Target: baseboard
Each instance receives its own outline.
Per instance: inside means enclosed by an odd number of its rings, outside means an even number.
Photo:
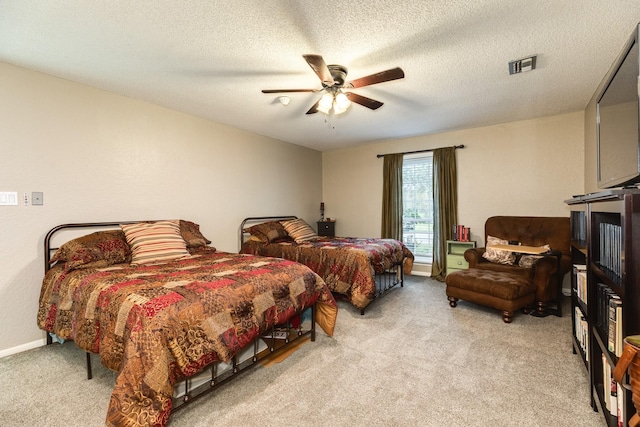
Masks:
[[[429,277],[431,276],[430,272],[422,271],[415,271],[415,270],[411,272],[410,275],[414,276],[418,276]]]
[[[0,350],[0,359],[11,355],[19,353],[46,345],[46,339],[40,339],[32,342],[23,344],[15,347],[7,348],[9,349]]]

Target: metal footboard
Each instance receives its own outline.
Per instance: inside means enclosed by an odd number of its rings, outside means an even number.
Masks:
[[[255,340],[228,363],[215,363],[206,368],[200,373],[184,380],[174,387],[174,396],[172,400],[172,412],[179,410],[196,399],[209,393],[246,371],[255,366],[261,361],[279,352],[283,351],[309,335],[311,341],[315,341],[315,327],[316,305],[313,306],[300,313],[301,319],[299,326],[295,328],[289,323],[285,325],[277,325],[268,330],[260,337]],[[307,322],[302,322],[304,314],[307,310],[311,310],[311,321],[307,328],[303,327]]]
[[[377,299],[396,286],[399,285],[403,288],[404,276],[404,272],[403,268],[404,264],[404,257],[403,260],[393,265],[388,269],[381,273],[377,273],[374,277],[376,289],[374,295],[374,300]],[[365,308],[364,308],[360,310],[360,314],[364,316]]]

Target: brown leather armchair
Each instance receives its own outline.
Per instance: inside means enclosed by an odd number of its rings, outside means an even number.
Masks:
[[[559,287],[559,282],[571,268],[570,241],[570,223],[568,217],[529,217],[507,216],[494,216],[486,220],[485,227],[485,243],[489,235],[512,242],[517,242],[522,245],[533,246],[549,245],[552,251],[559,251],[558,256],[552,255],[545,255],[535,262],[532,267],[522,267],[517,264],[508,265],[491,262],[482,257],[486,247],[467,249],[464,254],[470,269],[480,269],[515,273],[530,280],[536,287],[536,300],[539,311],[544,311],[545,306],[552,301],[560,302]]]

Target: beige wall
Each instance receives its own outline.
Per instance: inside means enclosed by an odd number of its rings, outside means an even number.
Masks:
[[[391,140],[353,148],[323,152],[323,195],[328,217],[337,217],[336,230],[337,235],[380,237],[381,216],[382,160],[377,154],[411,151],[464,144],[465,148],[456,151],[458,164],[459,222],[471,228],[472,238],[482,244],[486,217],[500,215],[568,216],[569,210],[564,201],[573,195],[583,193],[584,126],[583,111],[551,117],[397,140]]]
[[[318,205],[321,199],[321,153],[316,151],[249,133],[194,117],[42,74],[0,63],[0,119],[2,123],[0,135],[0,191],[18,191],[20,201],[19,206],[0,206],[0,356],[41,344],[44,335],[36,326],[37,303],[43,272],[43,237],[49,229],[61,223],[78,222],[182,218],[200,223],[203,232],[219,250],[238,251],[237,235],[240,223],[247,216],[295,214],[314,224],[318,216]],[[44,194],[44,206],[23,206],[22,194],[41,190]]]
[[[472,228],[472,238],[481,242],[484,220],[490,215],[569,215],[563,200],[583,191],[583,177],[587,178],[582,159],[590,160],[583,143],[589,128],[580,112],[540,119],[376,143],[354,148],[321,153],[42,74],[0,63],[0,114],[3,131],[0,135],[0,191],[17,191],[21,199],[24,193],[44,191],[44,206],[0,206],[0,317],[0,356],[42,344],[43,334],[35,325],[39,288],[43,272],[42,238],[49,229],[59,223],[160,218],[186,218],[200,223],[203,233],[221,250],[236,251],[239,222],[246,216],[296,214],[312,224],[319,218],[319,200],[326,202],[326,217],[337,217],[336,232],[341,235],[376,237],[380,235],[382,160],[375,155],[462,144],[467,148],[457,151],[459,171],[460,222]]]

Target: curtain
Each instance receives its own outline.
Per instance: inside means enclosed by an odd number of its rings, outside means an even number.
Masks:
[[[457,216],[457,176],[455,150],[454,146],[434,150],[433,155],[433,186],[434,208],[434,228],[433,257],[431,277],[435,278],[440,281],[444,281],[446,274],[446,241],[451,238],[453,226],[458,223]]]
[[[402,240],[402,214],[403,210],[402,193],[402,176],[403,154],[398,152],[397,154],[388,154],[384,156],[383,171],[383,187],[382,216],[381,237]]]

